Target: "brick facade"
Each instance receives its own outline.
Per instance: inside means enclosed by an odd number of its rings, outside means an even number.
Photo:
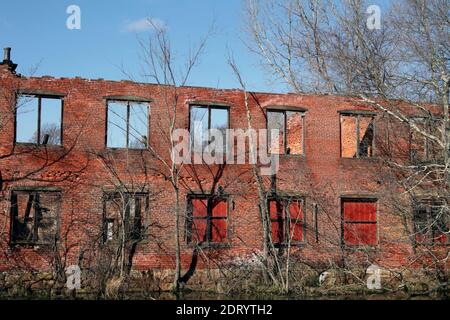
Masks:
[[[61,203],[58,232],[60,240],[67,249],[68,264],[79,261],[81,251],[95,242],[92,237],[102,226],[104,190],[114,188],[114,180],[99,158],[99,154],[113,160],[115,169],[124,183],[145,185],[150,194],[147,222],[149,235],[137,248],[133,265],[137,270],[158,269],[172,269],[174,265],[174,194],[164,166],[148,151],[119,149],[109,150],[105,146],[106,123],[106,102],[109,97],[136,97],[150,101],[149,144],[167,159],[168,155],[166,116],[169,109],[164,100],[164,94],[171,90],[156,85],[131,82],[43,77],[24,77],[11,73],[5,65],[0,65],[0,112],[3,126],[0,137],[0,155],[9,155],[0,159],[3,180],[0,223],[1,233],[0,269],[7,270],[25,266],[32,268],[44,269],[53,263],[51,250],[45,247],[10,246],[10,203],[12,190],[35,188],[61,191]],[[319,263],[340,262],[343,256],[388,266],[404,266],[413,253],[402,219],[393,212],[391,200],[395,189],[381,174],[384,169],[378,158],[341,158],[340,110],[375,111],[353,103],[346,97],[332,96],[259,93],[250,93],[249,104],[254,129],[266,128],[265,109],[272,107],[282,108],[287,106],[305,109],[304,156],[280,155],[280,169],[276,177],[276,187],[280,192],[303,197],[306,228],[305,242],[293,248],[293,254],[308,262]],[[205,248],[199,258],[199,267],[216,267],[218,263],[246,260],[262,249],[262,233],[258,207],[257,192],[250,165],[226,165],[218,181],[228,198],[228,240],[226,245],[214,248]],[[63,96],[63,146],[37,146],[14,143],[14,95],[19,92],[55,94]],[[367,250],[342,249],[341,197],[355,197],[377,199],[376,228],[378,244]],[[192,87],[178,88],[177,115],[176,127],[189,129],[189,105],[198,102],[229,106],[230,128],[247,128],[243,91]],[[181,174],[181,208],[186,208],[187,194],[209,190],[219,168],[197,165],[184,168]],[[187,244],[182,230],[182,267],[187,269],[192,261],[193,247]],[[375,122],[375,149],[378,141],[384,137],[383,124],[379,114]],[[86,252],[83,258],[89,261],[95,254]],[[185,230],[183,217],[181,229]],[[270,178],[264,181],[268,187]]]

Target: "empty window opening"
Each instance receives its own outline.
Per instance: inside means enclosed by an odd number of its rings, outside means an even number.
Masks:
[[[27,143],[51,145],[62,145],[62,116],[63,102],[61,98],[30,95],[19,95],[17,100],[16,111],[16,132],[15,139],[16,143]]]
[[[377,201],[372,199],[342,199],[343,239],[343,243],[346,245],[367,245],[372,246],[377,245]]]
[[[104,197],[104,226],[103,239],[105,243],[109,242],[126,241],[137,241],[142,239],[144,235],[145,221],[148,212],[149,202],[148,194],[126,193],[106,193]]]
[[[410,157],[412,162],[415,163],[420,162],[435,161],[439,160],[443,158],[443,154],[442,149],[436,142],[411,128],[410,131]],[[442,126],[442,119],[437,119],[421,118],[417,117],[412,119],[415,125],[421,130],[425,133],[439,138],[441,137],[439,130]]]
[[[346,158],[369,158],[374,157],[374,117],[365,115],[341,115],[341,157]]]
[[[187,242],[197,244],[219,244],[227,242],[228,232],[227,228],[228,216],[228,202],[225,198],[213,196],[209,197],[205,196],[190,196],[188,199],[188,212],[186,234]]]
[[[13,191],[11,195],[11,244],[39,245],[49,245],[54,244],[57,239],[57,228],[60,211],[61,195],[59,192],[37,191]]]
[[[297,111],[269,110],[267,113],[268,144],[268,150],[269,154],[304,155],[304,119],[305,113]],[[278,130],[279,134],[272,139],[271,130]]]
[[[305,229],[304,204],[303,199],[291,198],[280,198],[276,199],[269,199],[269,206],[271,225],[272,240],[274,244],[279,246],[299,243],[303,243],[305,240]]]
[[[430,245],[435,244],[446,244],[450,242],[449,232],[450,230],[450,220],[449,222],[450,211],[448,206],[445,201],[437,199],[424,199],[415,201],[413,210],[414,230],[415,240],[417,244],[426,244]]]
[[[147,103],[124,101],[108,101],[107,148],[114,148],[144,149],[148,147],[149,117],[149,104]]]
[[[202,153],[205,149],[206,146],[213,142],[208,133],[210,129],[215,129],[220,131],[223,143],[222,153],[225,153],[226,149],[226,131],[229,127],[229,111],[227,107],[217,106],[207,106],[191,105],[190,110],[190,143],[192,152]]]

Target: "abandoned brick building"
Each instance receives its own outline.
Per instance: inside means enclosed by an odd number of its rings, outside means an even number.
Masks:
[[[46,269],[55,264],[53,248],[57,242],[67,265],[76,263],[88,268],[95,257],[95,247],[113,243],[119,232],[128,232],[139,239],[132,258],[133,270],[173,269],[175,264],[175,193],[171,182],[169,129],[176,107],[175,128],[192,129],[192,119],[201,119],[202,128],[248,129],[244,91],[191,87],[176,88],[126,81],[89,80],[80,78],[26,77],[14,73],[16,67],[7,55],[0,67],[0,174],[1,179],[0,226],[0,270],[23,268]],[[395,177],[383,165],[380,156],[386,150],[384,141],[399,141],[392,149],[395,156],[404,159],[430,156],[422,140],[415,144],[408,130],[394,123],[395,131],[390,131],[385,115],[343,96],[282,94],[252,92],[247,95],[252,127],[256,129],[277,128],[283,133],[279,141],[279,170],[274,177],[264,177],[264,183],[272,192],[268,200],[270,211],[273,243],[281,247],[291,238],[292,252],[309,263],[325,263],[360,256],[363,261],[391,267],[405,266],[412,262],[415,248],[411,243],[432,242],[445,248],[448,243],[448,225],[436,224],[431,233],[417,229],[421,221],[433,213],[432,199],[427,198],[418,206],[399,202]],[[217,268],[220,264],[250,261],[262,250],[262,229],[258,207],[258,195],[251,164],[226,164],[222,165],[186,165],[181,168],[179,181],[181,217],[179,223],[182,267],[187,269],[192,262],[194,248],[201,248],[197,263],[199,268]],[[400,210],[414,210],[417,220],[412,224],[415,237],[411,238]],[[124,219],[120,219],[119,206],[125,202]]]

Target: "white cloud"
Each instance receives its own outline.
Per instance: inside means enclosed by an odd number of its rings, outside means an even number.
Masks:
[[[166,26],[164,21],[160,19],[156,18],[146,17],[148,18],[143,18],[138,20],[130,21],[126,22],[126,24],[124,30],[126,32],[141,32],[149,30],[152,30],[156,28],[159,29],[164,29]]]

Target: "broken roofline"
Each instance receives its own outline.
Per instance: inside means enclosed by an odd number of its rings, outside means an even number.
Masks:
[[[299,93],[293,92],[260,91],[256,90],[245,90],[241,88],[219,88],[207,86],[186,85],[178,86],[167,84],[162,84],[129,80],[121,79],[123,80],[115,80],[100,78],[86,78],[75,76],[77,77],[57,77],[48,75],[36,76],[24,76],[20,74],[17,74],[18,77],[30,80],[58,80],[81,81],[92,83],[114,83],[118,84],[120,83],[133,84],[139,86],[147,86],[168,88],[191,89],[204,89],[210,91],[221,92],[237,92],[242,93],[246,92],[250,95],[284,95],[291,96],[314,97],[325,97],[350,98],[358,98],[362,103],[362,100],[356,95],[343,94],[333,93],[334,94],[317,92],[303,92]]]
[[[408,107],[412,109],[417,109],[414,104],[422,106],[431,110],[437,110],[441,105],[425,102],[416,101],[416,102],[399,99],[385,99],[374,97],[369,95],[364,98],[360,95],[356,94],[349,94],[317,92],[289,92],[247,91],[240,88],[217,88],[205,86],[186,85],[182,86],[177,86],[166,84],[162,84],[147,82],[142,82],[130,80],[114,80],[99,78],[95,79],[91,78],[75,77],[56,77],[48,75],[27,77],[20,74],[13,74],[16,76],[25,80],[51,80],[74,81],[80,81],[90,83],[131,84],[142,87],[148,87],[175,88],[186,90],[192,89],[193,90],[202,89],[214,92],[220,92],[247,93],[256,100],[258,95],[289,96],[295,96],[307,98],[320,97],[334,97],[340,102],[347,102],[359,105],[358,107],[381,111],[375,104],[386,105],[394,107]],[[153,101],[153,97],[139,97],[133,96],[134,100],[138,99],[151,102]],[[282,107],[289,108],[298,106],[285,105],[282,103],[280,104],[275,104],[269,107]],[[436,116],[441,114],[441,110],[434,112]],[[215,102],[205,101],[203,103],[213,104]],[[367,102],[368,98],[373,102]],[[106,99],[111,97],[103,97]],[[192,101],[194,104],[196,101]],[[218,103],[224,103],[219,101]]]
[[[376,108],[374,104],[385,102],[400,104],[405,104],[411,106],[415,104],[421,104],[430,108],[435,108],[437,104],[433,104],[419,101],[407,101],[400,99],[380,99],[371,94],[364,93],[360,94],[345,93],[311,92],[287,92],[283,93],[258,91],[248,91],[246,92],[252,96],[261,94],[268,95],[290,95],[306,97],[321,97],[330,96],[338,98],[351,99],[350,101],[354,103],[356,102],[366,107]],[[184,89],[203,89],[215,91],[243,92],[246,90],[240,89],[221,89],[203,86],[176,86],[168,84],[141,82],[129,80],[106,80],[102,78],[93,79],[77,77],[73,78],[67,77],[59,77],[59,78],[46,75],[38,77],[27,77],[16,73],[17,64],[13,63],[11,59],[11,48],[4,48],[4,57],[3,61],[0,61],[0,66],[6,66],[8,71],[12,73],[14,76],[31,80],[49,79],[60,80],[70,80],[90,82],[128,83],[132,83],[141,86],[148,86],[146,85],[172,88],[174,87]]]
[[[191,89],[204,89],[209,91],[222,92],[237,92],[242,93],[246,92],[250,95],[276,95],[274,96],[283,95],[291,96],[314,97],[324,97],[351,98],[357,98],[362,102],[359,97],[346,94],[342,94],[334,93],[335,94],[316,92],[304,92],[300,93],[290,92],[261,91],[253,90],[247,91],[240,88],[218,88],[206,86],[202,86],[188,85],[178,86],[167,84],[162,84],[129,80],[121,79],[123,80],[115,80],[100,78],[85,78],[77,76],[73,77],[57,77],[49,75],[35,76],[25,76],[21,74],[13,74],[17,77],[26,80],[52,80],[75,81],[81,81],[89,83],[105,83],[118,84],[122,83],[127,84],[133,84],[139,86],[146,86],[168,88]]]

